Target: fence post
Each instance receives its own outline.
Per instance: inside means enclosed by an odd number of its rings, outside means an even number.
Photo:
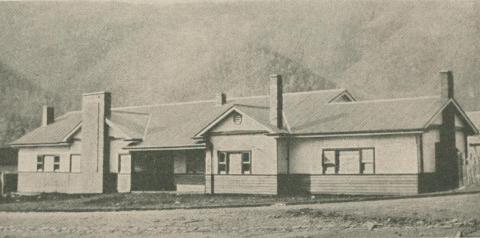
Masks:
[[[1,172],[0,173],[0,196],[3,197],[4,197],[5,193],[5,173]]]

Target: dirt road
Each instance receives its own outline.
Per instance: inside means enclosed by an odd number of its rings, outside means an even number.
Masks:
[[[253,236],[264,237],[424,237],[453,237],[460,231],[469,236],[479,236],[480,195],[468,195],[428,198],[363,202],[293,206],[276,205],[271,207],[186,210],[116,212],[74,213],[0,213],[0,237],[130,237],[249,237]]]

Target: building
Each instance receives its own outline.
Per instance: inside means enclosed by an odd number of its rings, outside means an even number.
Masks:
[[[0,196],[4,196],[7,193],[11,192],[15,192],[17,188],[17,153],[16,149],[8,147],[0,147]]]
[[[175,190],[181,192],[263,194],[277,194],[291,192],[310,193],[383,194],[412,194],[457,188],[459,183],[458,153],[467,151],[467,136],[477,134],[478,130],[454,98],[453,74],[448,71],[440,73],[441,89],[440,96],[380,100],[358,101],[345,89],[290,93],[283,93],[281,76],[273,75],[270,80],[270,95],[240,98],[227,98],[225,94],[218,94],[215,100],[131,107],[110,108],[111,95],[107,92],[84,94],[82,100],[82,110],[68,113],[55,119],[53,108],[44,107],[42,126],[10,144],[19,150],[18,192],[88,193]]]

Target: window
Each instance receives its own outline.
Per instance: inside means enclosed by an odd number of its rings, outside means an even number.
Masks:
[[[73,154],[71,155],[70,156],[70,172],[74,173],[78,173],[80,172],[81,164],[81,156],[78,154]]]
[[[118,168],[118,172],[124,174],[130,174],[131,172],[131,155],[129,154],[121,154],[119,155]]]
[[[44,170],[44,156],[42,155],[38,155],[37,158],[37,171],[39,172],[43,172]]]
[[[193,156],[191,157],[187,157],[186,160],[186,172],[189,174],[204,174],[205,168],[205,162],[204,157],[201,156],[201,153],[200,156],[191,155]]]
[[[60,157],[58,156],[54,156],[54,158],[53,171],[56,172],[60,171]]]
[[[328,150],[330,151],[324,151],[323,158],[323,173],[326,174],[335,174],[337,173],[336,151],[332,150]]]
[[[227,161],[227,153],[223,152],[219,152],[218,155],[218,174],[228,174],[228,165],[229,163]]]
[[[58,156],[50,155],[43,155],[43,171],[46,172],[54,172],[54,163],[55,157],[59,157]]]
[[[374,166],[374,150],[372,149],[364,149],[363,151],[362,149],[361,164],[361,169],[360,173],[363,174],[373,174],[374,172],[375,167]]]
[[[250,153],[242,153],[242,174],[251,174],[251,162]]]
[[[243,119],[241,114],[237,113],[236,112],[233,116],[233,120],[234,124],[239,125],[241,124]]]
[[[375,174],[374,152],[374,148],[363,148],[361,149],[329,149],[323,151],[323,174]]]
[[[218,161],[218,174],[252,174],[251,169],[252,170],[251,166],[252,162],[251,157],[251,152],[219,152]]]

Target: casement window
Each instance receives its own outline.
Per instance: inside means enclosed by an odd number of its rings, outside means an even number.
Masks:
[[[228,154],[224,152],[219,152],[218,155],[218,174],[227,174],[229,173],[228,166]]]
[[[323,169],[323,174],[375,174],[375,157],[373,148],[362,148],[360,149],[328,149],[323,151],[322,165]]]
[[[205,161],[203,157],[195,157],[191,158],[186,158],[186,170],[187,174],[204,174],[205,170]]]
[[[78,173],[80,172],[81,164],[81,155],[77,154],[71,154],[70,157],[70,172],[74,173]]]
[[[242,152],[218,152],[218,174],[252,174],[252,163],[251,152],[246,151]]]
[[[37,172],[43,172],[44,170],[44,156],[42,155],[38,155],[37,158]]]
[[[131,155],[129,154],[121,154],[119,155],[118,166],[118,172],[121,174],[130,174],[131,172]]]
[[[60,156],[56,155],[37,155],[37,163],[36,161],[37,167],[37,172],[59,172],[60,170]]]
[[[242,174],[251,174],[251,158],[250,153],[242,153]]]
[[[58,156],[54,156],[53,171],[56,172],[60,171],[60,157]]]

